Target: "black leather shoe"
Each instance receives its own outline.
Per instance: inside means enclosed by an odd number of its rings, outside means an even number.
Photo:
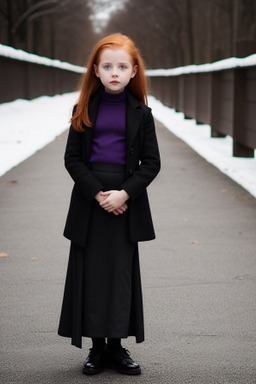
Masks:
[[[83,369],[83,373],[89,375],[97,374],[102,372],[104,369],[104,359],[105,349],[101,350],[96,350],[95,348],[91,348],[88,356],[84,364]]]
[[[106,354],[109,365],[113,367],[117,372],[128,375],[137,375],[141,373],[141,369],[138,363],[135,362],[131,357],[129,351],[124,348],[120,346],[120,347],[113,349],[113,350],[108,347],[107,346],[106,353]]]

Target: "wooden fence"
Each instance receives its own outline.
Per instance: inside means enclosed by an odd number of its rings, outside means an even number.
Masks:
[[[61,62],[57,60],[51,60],[47,58],[41,57],[6,46],[0,44],[0,103],[12,101],[18,98],[30,99],[44,95],[52,96],[58,94],[75,91],[84,68]]]
[[[207,124],[211,125],[211,137],[222,137],[229,135],[233,137],[233,155],[240,157],[254,157],[254,150],[256,146],[256,54],[243,59],[228,59],[212,64],[196,65],[166,70],[149,70],[145,72],[150,79],[152,94],[168,106],[184,113],[185,117],[195,119],[197,123]],[[0,103],[11,101],[18,98],[31,99],[43,95],[52,95],[75,91],[84,68],[26,53],[0,44]]]
[[[195,119],[197,123],[208,124],[211,126],[211,137],[223,137],[229,134],[233,139],[233,156],[242,157],[254,157],[254,150],[256,147],[256,54],[247,58],[228,60],[217,63],[197,66],[192,66],[167,70],[152,70],[147,72],[150,80],[151,93],[166,105],[180,112],[184,112],[185,117]]]

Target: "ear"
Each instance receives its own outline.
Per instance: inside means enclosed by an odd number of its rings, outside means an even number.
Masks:
[[[99,77],[99,75],[98,68],[96,64],[93,64],[94,71],[96,76]]]
[[[136,65],[133,67],[133,71],[131,77],[132,78],[134,78],[137,73],[138,69],[138,65]]]

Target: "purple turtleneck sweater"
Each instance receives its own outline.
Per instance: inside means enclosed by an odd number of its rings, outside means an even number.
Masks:
[[[125,164],[126,160],[126,134],[125,130],[126,126],[125,119],[126,121],[126,91],[119,94],[110,94],[102,90],[101,93],[101,98],[94,130],[94,135],[90,160],[90,162],[99,162],[117,164]]]

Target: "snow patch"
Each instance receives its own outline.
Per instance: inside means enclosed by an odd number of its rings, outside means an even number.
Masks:
[[[78,92],[61,95],[57,95],[52,97],[44,96],[31,100],[18,99],[12,102],[6,103],[0,105],[0,176],[32,155],[38,150],[42,148],[53,140],[65,130],[68,128],[73,105],[78,97]]]
[[[256,64],[256,53],[245,58],[239,58],[233,57],[212,63],[196,65],[191,65],[167,69],[149,69],[145,71],[146,75],[150,77],[154,77],[161,76],[165,77],[172,76],[176,76],[184,74],[197,73],[204,73],[223,70],[246,67],[255,66]],[[55,60],[29,53],[25,51],[16,49],[12,47],[0,44],[0,56],[41,65],[49,66],[58,68],[78,73],[82,73],[86,71],[86,68],[57,60]],[[111,5],[107,2],[104,9],[100,8],[95,10],[94,14],[90,16],[95,24],[95,28],[101,29],[103,24],[107,23],[111,16],[111,14],[124,7],[127,0],[123,0],[122,3],[115,3]]]
[[[83,73],[85,70],[85,68],[65,62],[63,62],[59,60],[55,60],[40,56],[33,54],[27,52],[22,50],[18,50],[6,45],[0,44],[0,56],[18,60],[37,64],[42,65],[58,68],[70,71],[79,73]]]
[[[205,73],[218,71],[237,68],[248,67],[256,65],[256,53],[245,58],[239,58],[233,57],[212,63],[203,64],[197,65],[191,65],[180,67],[173,68],[169,69],[158,69],[146,70],[146,75],[150,77],[165,76],[163,77],[176,76],[185,74],[200,73]]]

